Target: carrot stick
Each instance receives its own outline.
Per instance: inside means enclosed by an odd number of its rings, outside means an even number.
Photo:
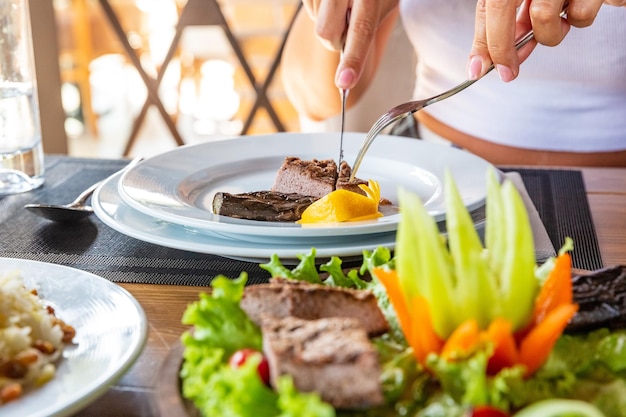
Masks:
[[[412,330],[411,316],[410,316],[405,299],[399,284],[399,279],[395,270],[392,270],[380,268],[374,268],[372,272],[385,288],[389,299],[394,308],[401,328],[407,341],[411,338],[410,334]]]
[[[558,306],[572,303],[573,296],[571,272],[571,258],[568,252],[556,257],[556,261],[553,269],[543,285],[536,299],[532,323],[536,324],[542,321],[549,312]]]
[[[562,333],[570,319],[572,318],[578,309],[578,304],[565,304],[557,307],[547,314],[545,319],[532,328],[528,334],[521,342],[519,351],[520,355],[519,362],[526,366],[526,375],[530,375],[540,368],[547,359],[554,345]]]
[[[423,365],[429,353],[440,353],[444,343],[435,331],[432,320],[429,308],[428,301],[425,297],[417,295],[412,301],[411,306],[411,316],[412,324],[411,337],[408,341],[413,348],[416,357]]]
[[[518,351],[516,342],[512,332],[512,325],[508,320],[501,318],[495,318],[490,324],[485,334],[485,338],[493,344],[494,351],[488,362],[487,369],[488,374],[494,375],[502,369],[508,367],[515,365],[518,361]]]
[[[434,329],[427,300],[422,296],[418,296],[413,299],[410,305],[408,305],[401,288],[399,284],[399,279],[395,270],[391,270],[380,268],[374,268],[372,272],[385,288],[390,301],[394,308],[401,328],[408,343],[412,348],[417,359],[423,364],[429,353],[440,353],[443,342],[436,333]]]
[[[478,345],[480,341],[480,333],[477,321],[473,318],[465,321],[458,326],[450,335],[443,345],[440,356],[447,360],[454,360],[466,356],[474,350]]]

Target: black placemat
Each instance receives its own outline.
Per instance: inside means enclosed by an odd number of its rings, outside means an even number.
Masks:
[[[248,272],[250,284],[265,282],[270,276],[255,263],[234,260],[214,255],[182,251],[144,242],[124,235],[105,225],[94,215],[84,222],[73,224],[57,224],[38,217],[22,209],[23,205],[32,202],[67,203],[91,184],[110,175],[123,167],[129,161],[46,156],[46,183],[42,188],[28,193],[0,198],[0,257],[14,257],[66,265],[94,273],[115,282],[191,285],[209,285],[213,277],[220,274],[235,278],[242,271]],[[576,242],[573,258],[574,268],[598,269],[602,264],[581,175],[579,171],[518,170],[556,248],[560,248],[565,236],[571,236]]]
[[[125,166],[129,161],[51,157],[47,157],[46,164],[47,169],[45,186],[36,191],[0,199],[0,257],[16,257],[70,266],[93,273],[115,282],[192,285],[208,285],[214,276],[221,274],[231,277],[238,277],[241,271],[247,271],[250,284],[268,281],[269,275],[255,263],[233,260],[219,256],[172,249],[131,238],[110,228],[93,215],[87,221],[73,224],[58,224],[38,217],[21,209],[24,204],[32,202],[67,203],[91,184],[109,176]]]
[[[603,263],[586,194],[582,172],[575,170],[548,170],[526,169],[513,169],[521,175],[530,197],[534,203],[545,226],[551,241],[557,251],[563,244],[567,235],[574,240],[574,249],[571,253],[573,268],[592,270],[603,268]]]

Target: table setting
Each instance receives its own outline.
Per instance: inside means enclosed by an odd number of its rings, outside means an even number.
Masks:
[[[602,412],[624,409],[622,387],[626,312],[621,304],[626,280],[626,176],[623,168],[495,166],[460,148],[380,132],[392,123],[471,86],[473,79],[430,99],[401,104],[382,116],[367,134],[344,131],[347,90],[341,90],[341,131],[324,133],[281,133],[236,137],[201,143],[182,146],[147,158],[95,159],[43,153],[28,16],[24,0],[0,1],[8,22],[0,43],[0,93],[10,101],[1,110],[0,157],[0,416],[169,416],[232,415],[331,416],[408,415],[442,405],[465,417],[544,416],[533,409],[580,411],[584,417],[604,416],[595,406],[603,406]],[[367,197],[375,202],[375,214],[339,222],[254,220],[218,213],[217,195],[273,191],[282,165],[292,156],[306,161],[333,160],[340,151],[331,194],[338,191],[342,160],[352,164],[351,180],[358,176]],[[573,368],[571,352],[594,349],[587,369],[600,369],[603,379]],[[557,394],[519,399],[529,381]],[[516,45],[517,49],[533,37],[532,31]],[[106,2],[101,2],[113,22],[115,17]]]
[[[248,275],[248,285],[266,283],[271,275],[258,264],[268,262],[274,252],[289,267],[296,265],[301,255],[316,246],[321,263],[331,256],[341,256],[347,268],[360,265],[362,251],[385,247],[394,250],[397,223],[393,214],[381,221],[316,229],[293,224],[277,226],[229,219],[222,220],[210,213],[210,196],[217,189],[239,190],[271,187],[273,175],[285,154],[302,148],[302,157],[325,156],[312,138],[289,134],[278,134],[265,137],[244,137],[226,140],[221,144],[188,145],[129,166],[129,160],[91,159],[54,155],[45,155],[46,181],[44,186],[30,192],[0,197],[0,256],[4,264],[40,263],[60,268],[70,267],[72,280],[80,289],[92,274],[118,288],[127,290],[130,298],[139,303],[136,314],[140,322],[133,348],[144,350],[120,363],[112,379],[100,383],[100,389],[65,407],[65,415],[98,415],[98,407],[129,395],[135,405],[119,409],[120,415],[156,415],[158,407],[154,397],[157,387],[153,380],[160,368],[147,363],[166,363],[184,328],[180,321],[184,309],[221,274],[235,279],[244,270]],[[572,267],[584,270],[596,270],[604,267],[602,255],[587,196],[586,182],[581,170],[519,167],[498,167],[504,177],[513,181],[523,197],[536,237],[537,258],[545,259],[554,255],[567,235],[578,243],[572,253]],[[438,221],[446,215],[441,202],[443,162],[433,161],[431,144],[408,138],[384,137],[370,151],[372,165],[365,159],[359,174],[380,179],[384,196],[397,203],[393,185],[417,170],[415,191],[426,197],[426,207]],[[488,164],[459,150],[441,152],[443,160],[462,161],[455,166],[462,183],[468,181],[461,193],[478,229],[484,221],[484,170]],[[23,207],[33,203],[65,204],[99,181],[90,202],[95,212],[85,219],[73,222],[57,222],[37,216]],[[363,135],[347,132],[344,139],[347,160],[354,156]],[[239,151],[249,146],[259,146],[258,158]],[[584,170],[593,179],[611,170]],[[389,158],[397,158],[407,161],[390,168]],[[148,184],[141,182],[152,175],[156,180]],[[322,143],[333,139],[322,135],[318,139]],[[410,158],[423,158],[418,166]],[[81,413],[75,404],[87,407]],[[293,142],[304,139],[300,148]],[[162,193],[163,184],[171,188]],[[163,303],[171,309],[164,312]]]

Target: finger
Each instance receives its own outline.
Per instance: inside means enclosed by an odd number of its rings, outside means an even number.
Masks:
[[[570,25],[577,27],[586,27],[591,25],[595,19],[604,0],[586,0],[582,1],[578,0],[571,0],[567,8],[567,20]]]
[[[554,46],[560,43],[568,32],[570,26],[565,19],[561,18],[560,14],[563,8],[564,0],[533,0],[529,7],[529,13],[535,38],[538,43],[549,46]]]
[[[525,0],[518,9],[516,25],[516,39],[519,39],[527,34],[532,29],[532,25],[529,14],[529,5],[532,0]],[[518,50],[518,56],[520,64],[524,62],[536,47],[537,43],[534,37]]]
[[[488,49],[486,35],[486,25],[485,0],[478,0],[476,5],[475,22],[475,26],[473,42],[466,68],[469,80],[475,80],[482,76],[491,62]]]
[[[341,50],[343,43],[343,37],[346,30],[346,21],[345,17],[349,6],[349,0],[334,0],[321,2],[317,11],[317,15],[315,28],[316,34],[324,46],[331,50],[337,51]]]
[[[503,81],[508,82],[516,78],[519,72],[519,60],[515,46],[516,13],[517,7],[521,2],[510,0],[486,0],[485,7],[485,26],[487,46],[489,54],[498,74]]]
[[[335,80],[338,88],[347,89],[353,88],[361,75],[376,33],[376,29],[380,21],[380,10],[377,4],[377,0],[368,0],[354,3],[350,13],[350,19],[345,40],[343,59],[338,67]]]

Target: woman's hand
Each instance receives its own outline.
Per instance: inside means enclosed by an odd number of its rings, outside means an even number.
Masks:
[[[343,58],[338,66],[335,77],[335,85],[341,89],[352,89],[361,77],[369,54],[374,42],[379,25],[385,20],[398,5],[398,0],[304,0],[303,4],[308,14],[315,21],[315,34],[326,48],[336,51],[344,50]],[[350,16],[349,23],[345,17]]]
[[[558,45],[566,36],[571,26],[584,27],[591,25],[603,3],[619,6],[626,6],[626,0],[569,0],[567,7],[567,18],[562,18],[560,14],[567,0],[478,0],[476,11],[475,32],[473,44],[468,64],[468,78],[476,79],[485,72],[489,65],[493,62],[501,79],[506,82],[513,80],[518,76],[520,63],[526,59],[538,43],[550,46]],[[535,38],[517,52],[514,45],[517,39],[532,29]]]

